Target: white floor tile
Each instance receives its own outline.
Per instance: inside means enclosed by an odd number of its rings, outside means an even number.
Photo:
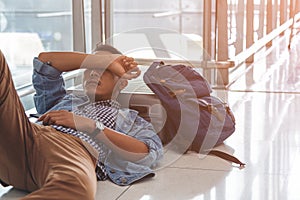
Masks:
[[[25,196],[27,193],[23,191],[18,190],[11,187],[11,186],[3,188],[4,187],[0,186],[0,199],[3,200],[16,200],[20,199],[20,198]]]
[[[129,186],[118,186],[109,181],[103,181],[98,182],[96,198],[94,199],[98,199],[100,200],[105,199],[103,200],[117,199],[121,194],[127,190]]]
[[[245,173],[241,171],[237,172],[221,171],[189,169],[170,168],[159,171],[156,178],[146,183],[141,183],[129,188],[129,189],[119,200],[159,200],[163,199],[178,200],[203,200],[208,199],[212,200],[216,199],[229,200],[238,200],[242,199],[253,200],[262,199],[266,200],[283,199],[280,197],[284,194],[280,192],[284,185],[284,176],[260,175],[253,173]]]

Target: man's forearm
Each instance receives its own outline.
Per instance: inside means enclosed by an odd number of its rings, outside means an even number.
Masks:
[[[134,162],[139,160],[145,157],[149,152],[149,150],[146,144],[141,141],[140,141],[135,138],[120,133],[108,128],[106,128],[103,132],[103,133],[98,135],[97,138],[100,141],[104,142],[111,150],[120,155],[124,158],[130,161]]]
[[[39,54],[38,58],[41,62],[52,64],[50,65],[62,72],[65,72],[74,70],[79,69],[81,65],[87,56],[88,55],[83,53],[77,52],[44,52]]]
[[[118,154],[124,158],[125,159],[134,162],[139,160],[145,157],[149,153],[149,149],[147,145],[143,142],[133,137],[123,134],[112,129],[106,127],[103,131],[96,136],[96,139],[102,142],[108,146],[112,151]],[[80,120],[78,119],[76,120],[80,123],[75,124],[77,125],[77,130],[80,129],[80,130],[85,132],[92,133],[96,127],[95,122],[94,120],[81,118]]]
[[[115,54],[103,55],[87,54],[79,52],[42,52],[44,53],[40,53],[38,57],[41,62],[52,64],[50,65],[62,72],[65,72],[74,70],[82,68],[107,68],[116,58],[120,56],[120,55]]]
[[[113,151],[128,160],[133,162],[141,159],[148,155],[149,151],[148,147],[146,144],[139,140],[130,136],[121,133],[109,128],[105,128],[103,132],[98,134],[95,138],[104,143]],[[82,132],[86,132],[90,134],[94,131],[96,126],[94,120],[84,117],[76,115],[68,111],[62,110],[58,111],[51,111],[41,116],[38,120],[43,122],[43,124],[52,125],[54,124],[72,128]]]

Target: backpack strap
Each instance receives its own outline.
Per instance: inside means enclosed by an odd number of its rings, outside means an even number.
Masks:
[[[4,187],[10,186],[4,182],[0,179],[0,184]]]
[[[151,71],[155,70],[156,67],[164,65],[164,62],[163,61],[159,61],[157,60],[153,62],[150,66],[147,71],[150,70]]]
[[[204,152],[208,153],[207,154],[216,156],[223,159],[234,163],[239,164],[242,169],[246,164],[242,162],[237,158],[225,152],[217,150],[208,150]]]

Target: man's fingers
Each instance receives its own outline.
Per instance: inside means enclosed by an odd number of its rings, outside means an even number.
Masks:
[[[125,56],[124,55],[123,62],[133,62],[134,60],[134,58]]]
[[[136,78],[141,74],[141,70],[140,69],[136,67],[137,68],[132,69],[124,74],[122,77],[122,78],[130,80],[134,78]]]
[[[137,62],[132,62],[127,64],[128,68],[128,70],[130,70],[135,68],[139,65],[138,64]]]
[[[42,121],[43,123],[43,125],[48,125],[49,124],[50,116],[51,115],[45,114],[44,115],[40,117],[39,121]]]
[[[137,65],[137,62],[134,61],[134,58],[125,56],[124,60],[123,58],[123,62],[122,64],[126,72],[132,69],[133,68],[137,67],[138,63]]]
[[[134,58],[125,56],[120,56],[115,60],[118,61],[113,63],[109,66],[109,70],[113,73],[122,78],[130,80],[131,79],[138,77],[141,73],[139,68],[138,67],[138,63],[134,61]]]
[[[64,115],[68,114],[68,111],[62,110],[58,110],[60,111],[50,111],[42,115],[38,120],[38,121],[42,121],[44,125],[50,125],[56,123],[57,119],[61,118],[65,118],[66,116]]]

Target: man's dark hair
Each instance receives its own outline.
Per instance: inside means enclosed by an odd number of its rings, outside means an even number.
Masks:
[[[112,46],[107,44],[98,43],[97,45],[96,43],[96,47],[93,51],[95,52],[96,51],[107,51],[113,54],[122,54],[119,50]]]

